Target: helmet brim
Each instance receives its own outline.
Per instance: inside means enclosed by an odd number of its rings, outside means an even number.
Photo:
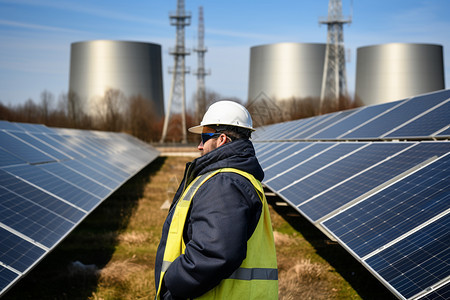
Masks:
[[[201,134],[203,131],[203,127],[205,126],[201,125],[197,125],[199,126],[190,127],[188,130],[189,132],[197,134]]]
[[[251,130],[251,131],[255,131],[255,129],[250,127],[244,126],[239,126],[228,124],[209,124],[205,125],[199,125],[192,127],[191,127],[187,130],[192,133],[199,134],[201,134],[203,131],[203,127],[208,127],[208,125],[215,126],[226,125],[230,126],[239,127]]]

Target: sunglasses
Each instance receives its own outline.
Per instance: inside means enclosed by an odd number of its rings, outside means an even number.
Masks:
[[[221,133],[201,133],[201,139],[203,144],[205,144],[208,140],[212,138],[219,137]]]

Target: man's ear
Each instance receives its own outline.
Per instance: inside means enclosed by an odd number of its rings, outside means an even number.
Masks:
[[[228,137],[224,134],[222,134],[218,137],[217,142],[217,147],[219,147],[227,143],[228,141]]]

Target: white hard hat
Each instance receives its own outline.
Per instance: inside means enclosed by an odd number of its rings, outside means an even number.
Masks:
[[[210,125],[229,125],[254,130],[252,126],[252,120],[250,114],[244,106],[235,102],[227,100],[223,100],[214,103],[209,107],[202,119],[200,125],[189,128],[188,130],[193,133],[202,133],[203,127]]]

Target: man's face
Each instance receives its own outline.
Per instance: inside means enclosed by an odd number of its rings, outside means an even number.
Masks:
[[[218,147],[218,139],[216,138],[211,138],[204,144],[203,144],[202,140],[198,146],[198,150],[200,150],[202,156],[210,152]],[[215,133],[215,130],[211,128],[207,127],[203,127],[203,133]]]

